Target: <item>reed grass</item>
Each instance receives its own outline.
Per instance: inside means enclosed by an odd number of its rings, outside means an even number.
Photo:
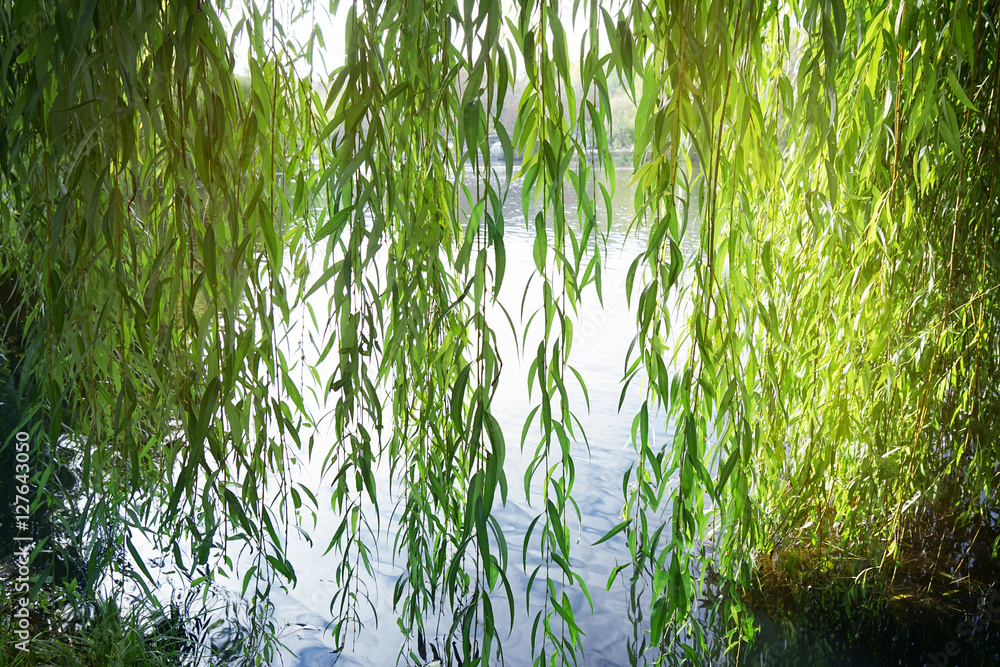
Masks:
[[[177,667],[191,651],[190,639],[183,633],[179,624],[171,628],[169,623],[154,624],[136,608],[130,611],[122,610],[113,599],[76,608],[87,610],[87,621],[74,622],[73,599],[47,591],[37,597],[32,605],[31,622],[31,637],[24,652],[18,645],[22,640],[14,634],[10,623],[5,621],[0,628],[0,665],[7,667]],[[2,607],[5,619],[13,619],[13,607],[6,600]]]

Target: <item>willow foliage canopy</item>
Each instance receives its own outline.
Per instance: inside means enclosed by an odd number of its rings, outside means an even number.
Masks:
[[[691,608],[704,589],[708,563],[738,589],[749,585],[756,557],[789,538],[833,540],[849,553],[875,554],[890,569],[902,527],[919,506],[940,502],[970,514],[996,499],[1000,402],[1000,186],[1000,48],[996,1],[623,2],[358,0],[346,6],[345,63],[325,79],[317,66],[327,45],[318,29],[298,44],[268,6],[251,5],[232,32],[249,43],[249,84],[234,78],[234,38],[222,8],[203,2],[6,2],[0,12],[0,255],[5,343],[26,410],[22,425],[47,446],[36,479],[92,564],[89,583],[150,526],[189,568],[232,568],[232,540],[248,542],[259,556],[244,578],[244,595],[266,601],[271,581],[295,581],[282,547],[288,517],[315,508],[317,491],[290,478],[291,462],[307,453],[321,458],[333,484],[336,632],[347,637],[365,600],[359,577],[370,566],[377,514],[376,468],[388,466],[400,504],[395,550],[404,570],[393,594],[402,627],[413,634],[438,613],[448,614],[467,658],[486,663],[498,654],[520,596],[510,590],[507,573],[519,567],[493,511],[506,500],[505,453],[517,440],[502,433],[491,404],[502,371],[494,331],[509,324],[495,303],[505,270],[506,183],[520,177],[541,307],[522,336],[533,405],[520,444],[534,455],[524,484],[537,515],[522,546],[540,550],[545,566],[532,572],[535,664],[570,664],[583,658],[569,590],[587,587],[574,571],[574,459],[586,454],[574,386],[587,383],[568,363],[581,296],[601,291],[606,222],[616,175],[608,143],[612,122],[607,85],[616,79],[635,96],[634,227],[649,239],[627,274],[636,331],[621,389],[644,397],[633,425],[634,463],[624,481],[622,575],[649,582],[649,641],[671,655],[676,641],[706,644]],[[87,505],[69,504],[52,474],[67,438],[79,445]],[[714,602],[734,641],[753,627],[736,595]],[[701,238],[691,258],[679,251],[690,220]],[[499,121],[505,104],[518,108],[512,134]],[[502,164],[490,166],[489,136],[502,145]],[[297,341],[288,337],[299,319],[313,324]],[[327,8],[306,5],[298,22]]]

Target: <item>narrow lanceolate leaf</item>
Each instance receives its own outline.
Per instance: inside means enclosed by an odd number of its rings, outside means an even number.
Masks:
[[[596,542],[594,542],[593,547],[613,538],[615,536],[628,528],[631,523],[631,519],[629,519],[620,523],[609,531]]]

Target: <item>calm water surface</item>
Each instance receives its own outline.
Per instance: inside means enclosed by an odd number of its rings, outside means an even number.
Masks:
[[[636,459],[631,440],[631,419],[642,403],[644,388],[635,380],[618,412],[627,349],[635,335],[635,316],[625,299],[625,279],[630,263],[644,249],[645,239],[641,231],[627,238],[624,231],[631,219],[633,190],[620,182],[613,202],[615,208],[604,257],[603,306],[591,286],[575,323],[571,362],[586,380],[590,401],[590,413],[579,388],[569,398],[584,427],[590,444],[589,453],[583,442],[574,443],[576,474],[574,495],[583,515],[582,526],[574,522],[571,551],[575,570],[585,579],[593,598],[593,614],[582,591],[575,589],[569,593],[578,622],[585,634],[583,665],[617,665],[627,662],[627,645],[634,633],[628,618],[628,586],[619,579],[608,592],[605,587],[611,570],[629,559],[623,535],[597,546],[593,544],[621,520],[623,475]],[[314,545],[294,534],[286,547],[299,578],[296,588],[272,597],[277,626],[289,624],[284,635],[288,648],[274,664],[295,665],[394,665],[405,640],[395,621],[391,593],[403,569],[393,561],[397,496],[390,493],[385,465],[378,478],[381,533],[378,538],[374,581],[367,582],[374,613],[361,607],[363,625],[342,654],[331,653],[334,643],[320,630],[332,620],[328,610],[334,591],[335,555],[322,555],[340,519],[330,509],[330,491],[320,494],[317,529],[306,519]],[[533,485],[532,506],[526,502],[522,480],[537,440],[530,431],[523,453],[518,446],[524,422],[536,402],[527,395],[527,361],[520,358],[515,336],[499,310],[491,318],[504,368],[493,405],[507,442],[506,472],[509,489],[507,505],[494,510],[509,546],[508,578],[515,597],[515,621],[502,645],[507,665],[531,664],[530,629],[543,586],[536,582],[530,615],[525,609],[524,593],[531,572],[540,561],[535,534],[527,558],[527,573],[522,568],[522,543],[529,524],[539,514],[540,484]],[[540,304],[534,282],[522,316],[520,306],[526,283],[535,270],[532,255],[534,233],[525,229],[519,182],[513,182],[504,211],[507,266],[499,301],[505,306],[520,334],[523,323]],[[443,619],[438,626],[428,620],[428,640],[443,645],[450,619]],[[493,598],[502,631],[506,631],[506,601],[502,595]],[[316,483],[320,467],[314,462],[300,471],[303,478]],[[534,328],[526,349],[535,350],[541,330]],[[618,171],[618,180],[627,181],[627,171]]]

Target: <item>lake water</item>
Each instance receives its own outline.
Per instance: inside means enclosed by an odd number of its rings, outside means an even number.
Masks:
[[[629,560],[623,533],[598,546],[591,546],[620,521],[623,504],[622,478],[636,458],[631,439],[631,422],[643,399],[644,387],[634,381],[620,412],[618,408],[627,350],[635,335],[635,316],[625,297],[625,277],[632,260],[644,250],[646,240],[641,231],[627,238],[624,232],[632,218],[634,190],[627,185],[628,171],[619,171],[611,226],[604,255],[603,306],[592,286],[585,296],[576,322],[571,361],[587,382],[590,401],[589,414],[581,391],[571,392],[570,401],[584,426],[591,448],[575,442],[576,481],[573,494],[583,513],[582,525],[573,525],[573,567],[586,581],[593,598],[593,614],[581,590],[575,589],[570,595],[578,623],[583,630],[584,664],[596,666],[627,663],[627,643],[633,639],[634,628],[628,619],[629,588],[619,577],[608,592],[605,587],[612,568]],[[367,582],[375,615],[361,607],[363,624],[342,654],[335,654],[333,642],[321,630],[332,620],[327,608],[336,589],[331,581],[335,555],[322,556],[339,520],[330,509],[330,491],[318,495],[320,511],[316,530],[310,530],[313,544],[294,534],[286,548],[299,577],[296,588],[272,597],[275,623],[282,628],[289,649],[275,664],[296,665],[394,665],[404,642],[392,609],[392,590],[403,571],[392,559],[396,519],[392,512],[398,499],[390,494],[387,473],[382,469],[379,479],[382,533],[378,536],[375,580]],[[514,334],[499,311],[491,318],[504,368],[493,405],[509,446],[505,468],[510,492],[506,506],[494,510],[509,546],[508,578],[515,597],[515,622],[503,644],[507,665],[531,664],[530,629],[537,604],[527,614],[524,596],[531,570],[540,562],[534,535],[526,573],[522,568],[522,541],[529,524],[540,513],[538,488],[533,491],[534,507],[525,502],[522,478],[534,450],[530,434],[523,454],[518,447],[523,424],[534,404],[527,396],[527,363],[518,357]],[[504,209],[507,267],[499,301],[506,306],[520,335],[522,320],[520,307],[525,285],[535,269],[532,254],[534,232],[525,229],[519,181],[512,184]],[[433,637],[434,622],[428,621],[428,640],[443,647],[450,619],[443,619]],[[494,599],[503,636],[506,630],[506,602],[501,595]],[[536,293],[529,293],[524,310],[524,321],[541,303]],[[316,463],[299,473],[314,483],[319,477]],[[533,350],[539,338],[529,337],[527,349]]]

